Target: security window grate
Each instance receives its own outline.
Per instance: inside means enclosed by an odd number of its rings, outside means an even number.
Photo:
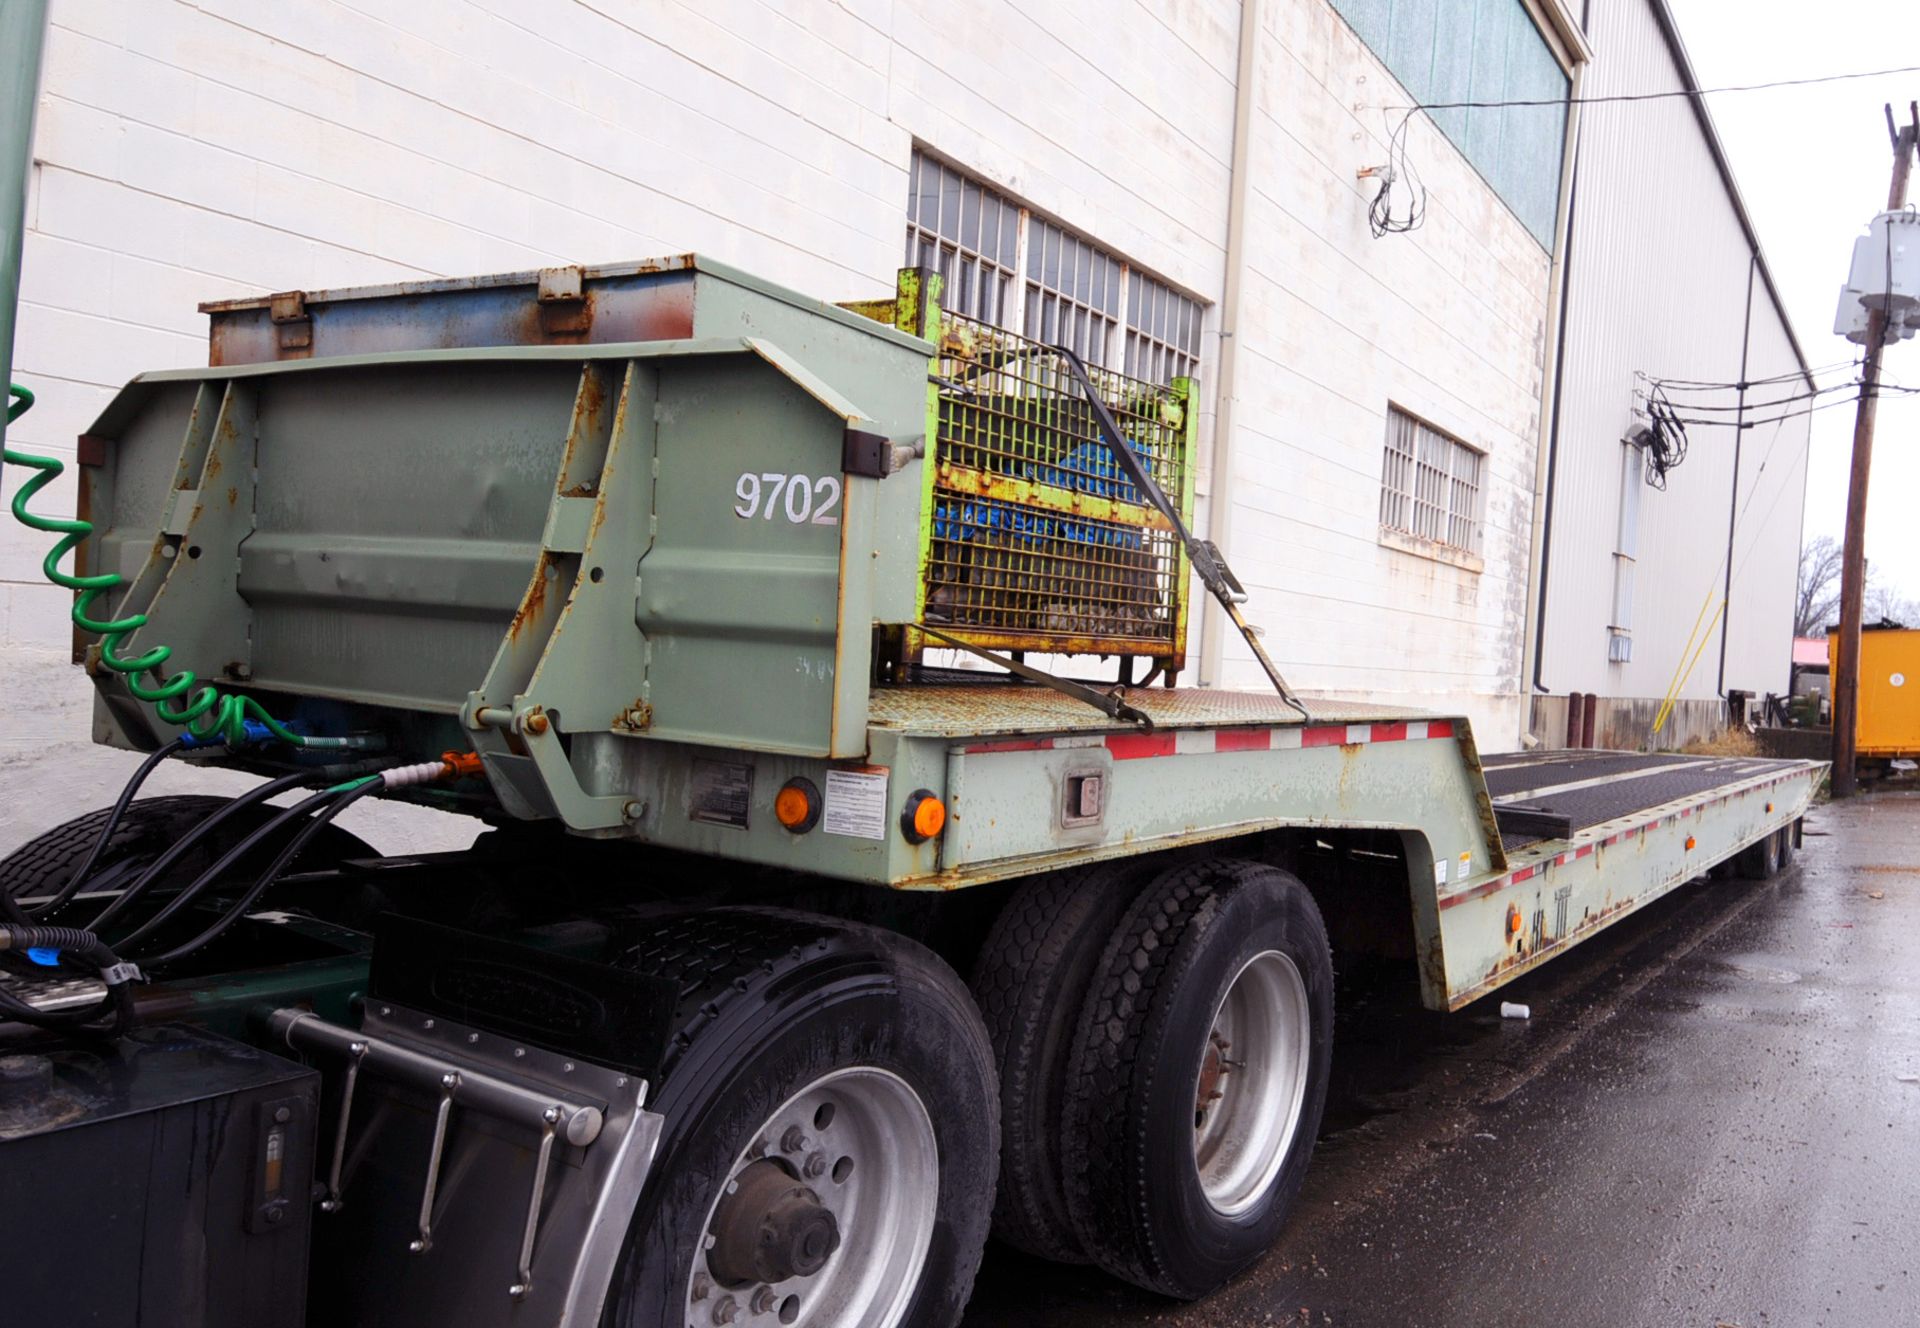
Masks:
[[[1125,372],[1130,376],[1156,382],[1169,382],[1178,376],[1192,376],[1197,372],[1203,306],[1197,301],[1137,272],[1132,276],[1128,297]]]
[[[1480,500],[1483,454],[1400,410],[1390,406],[1383,461],[1380,521],[1383,527],[1477,555],[1481,534]]]
[[[942,275],[946,308],[1046,345],[1067,344],[1094,366],[1116,366],[1132,377],[1161,385],[1198,374],[1204,304],[1134,267],[1128,260],[1041,216],[943,162],[916,149],[912,157],[905,255],[907,265],[932,268]]]
[[[1106,365],[1119,321],[1125,265],[1090,243],[1039,217],[1029,219],[1024,336],[1049,345],[1066,345],[1091,364]]]
[[[953,311],[988,323],[1002,324],[1014,301],[1010,298],[1015,278],[1023,211],[995,191],[916,151],[912,160],[905,265],[934,269],[943,277],[945,305]]]

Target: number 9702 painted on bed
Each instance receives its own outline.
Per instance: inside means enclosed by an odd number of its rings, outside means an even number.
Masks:
[[[779,515],[792,524],[838,525],[837,509],[842,495],[842,480],[834,475],[815,477],[799,474],[744,472],[736,480],[735,493],[739,501],[733,508],[736,515],[749,520],[756,518],[772,521]]]

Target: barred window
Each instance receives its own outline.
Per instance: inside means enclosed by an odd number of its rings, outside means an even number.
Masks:
[[[1025,321],[1022,335],[1052,345],[1064,344],[1091,363],[1105,366],[1118,324],[1125,265],[1107,253],[1044,219],[1032,217],[1029,222]]]
[[[1383,461],[1380,524],[1385,528],[1477,555],[1481,538],[1481,475],[1485,454],[1390,405]]]
[[[1070,346],[1091,364],[1118,368],[1130,376],[1162,384],[1198,374],[1204,303],[1135,267],[1124,258],[1013,201],[995,189],[916,149],[911,162],[905,254],[906,265],[932,268],[942,274],[946,308],[1036,340]]]
[[[1129,291],[1124,373],[1147,381],[1166,382],[1177,376],[1191,376],[1197,371],[1203,306],[1195,300],[1140,274],[1133,275]]]
[[[912,160],[905,265],[933,269],[942,275],[946,307],[980,321],[1002,325],[1011,302],[1023,211],[995,191],[916,151]]]

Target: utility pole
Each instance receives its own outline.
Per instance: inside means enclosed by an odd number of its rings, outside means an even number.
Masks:
[[[1856,790],[1857,698],[1865,572],[1864,543],[1871,455],[1881,367],[1888,322],[1885,309],[1869,309],[1863,369],[1855,426],[1842,565],[1841,620],[1832,672],[1833,765],[1830,791],[1835,798],[1850,797]],[[1887,211],[1898,211],[1906,206],[1913,157],[1920,142],[1920,103],[1910,103],[1910,123],[1896,130],[1890,105],[1885,108],[1894,157]]]

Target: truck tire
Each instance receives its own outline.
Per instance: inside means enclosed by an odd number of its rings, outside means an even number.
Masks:
[[[690,1323],[933,1328],[956,1323],[968,1296],[987,1235],[999,1143],[992,1049],[967,990],[944,963],[920,945],[879,929],[775,909],[724,908],[646,924],[646,938],[620,962],[681,983],[677,1027],[651,1108],[666,1117],[654,1164],[636,1208],[602,1322],[622,1328],[685,1328]]]
[[[1752,881],[1765,881],[1775,877],[1784,865],[1782,844],[1790,837],[1776,830],[1741,851],[1734,858],[1734,874],[1740,878]]]
[[[1066,1209],[1060,1153],[1061,1100],[1069,1055],[1095,968],[1119,920],[1145,881],[1138,864],[1114,863],[1049,874],[1022,882],[1000,912],[975,964],[971,985],[994,1049],[1000,1084],[1001,1160],[993,1214],[993,1235],[1017,1248],[1057,1262],[1086,1263]]]
[[[1303,1180],[1326,1097],[1332,1036],[1332,964],[1324,923],[1304,885],[1284,871],[1252,862],[1212,860],[1173,869],[1154,881],[1131,906],[1107,949],[1090,991],[1068,1074],[1063,1126],[1069,1212],[1082,1247],[1100,1268],[1147,1289],[1187,1300],[1210,1292],[1256,1259],[1275,1240]]]
[[[93,871],[102,886],[125,881],[230,799],[204,795],[175,795],[136,800],[129,805]],[[18,899],[46,895],[62,887],[91,851],[112,809],[102,808],[48,830],[0,860],[0,891]],[[163,890],[186,884],[241,839],[267,821],[277,808],[253,805],[236,813],[177,861],[156,885]],[[360,857],[379,856],[372,846],[335,824],[328,824],[314,837],[295,864],[310,869]]]
[[[1778,856],[1779,868],[1782,872],[1793,863],[1796,847],[1796,823],[1781,828],[1777,833],[1779,843]]]

